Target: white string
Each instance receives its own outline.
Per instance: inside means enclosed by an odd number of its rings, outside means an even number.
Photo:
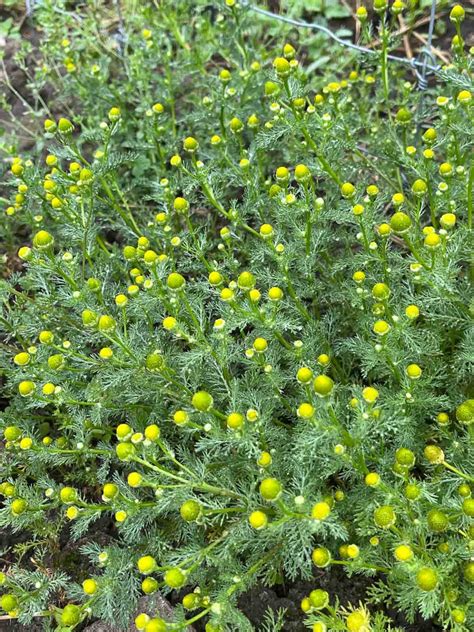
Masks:
[[[252,4],[246,0],[242,0],[242,5],[255,12],[266,17],[300,27],[322,32],[340,45],[368,55],[378,55],[378,52],[363,46],[357,45],[342,39],[325,26],[318,24],[295,19],[268,11]],[[441,67],[438,65],[435,66],[428,63],[428,59],[432,58],[431,53],[431,45],[434,27],[436,4],[436,0],[432,0],[427,47],[424,52],[424,57],[423,61],[389,54],[386,57],[392,61],[409,65],[413,70],[418,80],[420,89],[426,89],[427,85],[426,76],[428,70],[432,73],[437,74]],[[422,69],[420,74],[418,67]]]

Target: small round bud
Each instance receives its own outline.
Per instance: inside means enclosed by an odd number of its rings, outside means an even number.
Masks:
[[[35,383],[29,380],[26,380],[19,383],[18,388],[19,394],[23,397],[27,397],[33,395],[34,392],[36,387]]]
[[[54,239],[52,235],[46,231],[42,230],[37,232],[33,238],[33,246],[39,249],[47,249],[51,247],[54,243]]]
[[[344,198],[348,199],[353,197],[355,193],[355,187],[352,183],[348,182],[346,182],[341,185],[340,189],[341,193]]]
[[[10,506],[10,509],[13,516],[18,516],[24,513],[28,508],[28,504],[26,500],[21,498],[18,498],[13,500]]]
[[[297,414],[299,418],[306,419],[310,419],[314,416],[315,412],[315,408],[309,403],[303,403],[301,404],[300,404],[297,410]]]
[[[228,415],[226,421],[228,429],[235,430],[239,430],[243,427],[244,423],[244,417],[241,413],[233,412]]]
[[[58,129],[61,134],[69,134],[73,131],[74,127],[73,125],[68,119],[64,118],[60,118],[58,124]]]
[[[414,453],[410,450],[406,448],[400,448],[396,451],[395,456],[396,462],[400,465],[410,468],[414,466],[415,462],[415,457]]]
[[[242,132],[244,128],[244,124],[243,123],[239,118],[235,117],[234,116],[229,123],[229,127],[232,133],[236,134]]]
[[[390,290],[388,286],[384,283],[377,283],[373,286],[372,291],[372,296],[376,299],[380,300],[381,301],[386,300],[389,298],[390,294]]]
[[[302,164],[300,164],[295,167],[294,173],[295,175],[295,179],[299,182],[303,183],[308,182],[311,177],[311,173],[309,169],[306,165]]]
[[[62,502],[66,504],[70,504],[74,503],[77,499],[77,492],[74,488],[70,487],[63,487],[60,491],[60,498]]]
[[[435,570],[431,568],[426,567],[422,567],[418,572],[416,576],[416,581],[417,585],[421,590],[425,592],[429,592],[433,590],[437,587],[438,583],[438,576]]]
[[[416,364],[410,364],[410,365],[406,367],[406,373],[408,377],[412,380],[416,380],[420,378],[422,373],[422,369]]]
[[[121,111],[119,107],[113,107],[109,110],[108,115],[108,117],[111,122],[115,122],[119,120],[121,117]]]
[[[457,407],[455,413],[457,421],[462,424],[468,426],[474,423],[474,399],[470,399],[465,401]]]
[[[16,596],[10,593],[5,593],[0,599],[0,606],[4,611],[8,613],[12,612],[16,610],[18,606],[18,600]]]
[[[310,592],[309,599],[311,605],[314,609],[319,610],[323,609],[327,607],[329,603],[329,593],[321,589],[317,589]]]
[[[388,529],[395,524],[396,520],[396,515],[394,511],[393,507],[387,505],[377,508],[374,512],[374,521],[376,525],[380,528],[384,529]]]
[[[459,4],[456,4],[452,9],[449,16],[451,21],[460,23],[460,22],[464,20],[465,15],[465,11],[463,7]]]
[[[191,137],[186,137],[183,142],[183,146],[184,150],[190,153],[194,152],[198,149],[199,145],[198,141],[195,138]]]
[[[168,276],[167,281],[167,285],[171,290],[175,290],[176,291],[183,288],[185,284],[185,280],[183,276],[181,274],[177,273],[172,273]]]
[[[254,287],[256,282],[255,276],[251,272],[245,271],[240,274],[237,280],[237,284],[240,289],[248,291]]]
[[[80,607],[74,604],[67,604],[64,608],[61,614],[61,623],[65,626],[71,627],[75,627],[81,620],[82,615]]]
[[[145,575],[150,574],[155,571],[157,565],[155,560],[152,556],[148,555],[139,558],[137,562],[137,567],[140,573],[145,574]]]
[[[373,332],[378,335],[381,336],[387,335],[391,328],[391,326],[385,321],[383,320],[379,320],[374,323],[373,328]]]
[[[301,367],[297,372],[296,377],[298,381],[299,382],[303,384],[310,382],[313,377],[313,372],[310,368],[306,367]]]
[[[291,68],[289,61],[283,57],[276,57],[273,62],[273,66],[278,76],[284,78],[290,74]]]
[[[406,214],[402,212],[396,212],[392,217],[390,221],[390,226],[393,231],[398,234],[402,234],[406,232],[410,229],[412,223],[410,217]]]
[[[312,553],[312,560],[315,565],[319,568],[325,568],[330,564],[331,560],[331,554],[329,550],[323,547],[319,547],[314,549]]]
[[[445,513],[437,509],[433,509],[428,512],[427,517],[427,523],[430,530],[439,533],[445,531],[449,526],[449,519]]]
[[[267,343],[266,339],[262,338],[259,337],[254,340],[253,345],[254,350],[259,353],[262,353],[266,351],[268,347],[268,343]]]
[[[368,403],[371,404],[375,403],[379,396],[379,394],[378,390],[373,387],[367,387],[363,389],[362,394],[363,399]]]
[[[372,473],[368,473],[365,477],[365,484],[369,487],[376,487],[380,485],[381,479],[379,474],[375,472],[370,472]]]
[[[176,567],[165,572],[164,579],[165,584],[171,588],[176,589],[180,588],[184,585],[186,580],[186,575],[180,568]]]
[[[180,510],[180,514],[183,520],[187,522],[193,522],[197,520],[201,514],[202,509],[200,503],[194,500],[187,500],[181,505]]]
[[[281,301],[283,297],[283,291],[278,287],[273,287],[269,289],[268,293],[268,297],[271,301],[276,302]]]
[[[83,581],[82,585],[84,593],[88,595],[92,595],[96,593],[98,588],[97,582],[93,579],[87,579]]]
[[[268,478],[263,480],[260,484],[259,490],[261,495],[265,500],[269,501],[273,501],[277,500],[280,496],[282,492],[282,485],[277,479],[273,478]]]
[[[414,554],[412,549],[409,545],[403,544],[396,547],[394,553],[395,558],[400,562],[407,562],[414,558]]]
[[[116,322],[114,318],[108,315],[101,315],[98,320],[98,327],[99,331],[108,333],[114,331],[116,327]]]
[[[112,483],[106,483],[105,485],[104,483],[102,494],[105,499],[110,500],[111,500],[117,496],[119,492],[118,486],[116,484]]]
[[[329,377],[325,375],[319,375],[314,379],[313,384],[313,388],[317,395],[321,397],[325,397],[329,395],[333,391],[334,384],[333,380]]]
[[[258,510],[251,513],[249,517],[249,523],[255,530],[259,530],[265,528],[268,523],[268,516],[262,511]]]
[[[208,392],[204,391],[198,391],[193,395],[192,400],[192,404],[195,409],[201,412],[206,412],[210,410],[213,406],[213,398]]]
[[[259,231],[261,236],[265,239],[270,238],[273,234],[273,227],[269,224],[263,224],[262,226],[261,224]]]
[[[434,445],[427,445],[424,450],[424,456],[430,463],[435,464],[441,464],[444,460],[444,453],[442,449],[438,446]]]
[[[325,501],[321,501],[312,506],[311,515],[312,519],[320,521],[325,520],[329,516],[331,512],[331,508],[329,504]]]

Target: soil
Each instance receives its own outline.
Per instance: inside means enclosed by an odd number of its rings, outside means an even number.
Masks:
[[[289,585],[270,588],[265,587],[255,588],[249,593],[242,595],[239,601],[239,607],[256,627],[260,624],[266,611],[270,608],[275,611],[282,609],[287,610],[284,632],[307,632],[300,607],[301,600],[316,588],[321,588],[329,593],[332,602],[336,595],[343,606],[350,604],[357,605],[360,601],[365,603],[367,587],[372,583],[370,579],[359,577],[349,578],[341,568],[333,567],[327,571],[319,571],[312,582],[297,582]],[[396,625],[409,632],[441,632],[441,628],[430,621],[425,621],[420,618],[416,620],[414,624],[409,624],[402,614],[388,607],[386,611]]]

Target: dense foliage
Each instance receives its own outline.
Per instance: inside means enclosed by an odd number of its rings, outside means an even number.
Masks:
[[[346,56],[317,69],[316,52],[299,31],[270,42],[254,14],[231,2],[196,5],[191,20],[189,3],[128,3],[115,40],[99,4],[79,15],[62,3],[44,2],[37,9],[42,59],[28,82],[44,125],[30,152],[10,153],[6,178],[1,326],[3,389],[0,526],[18,539],[0,578],[2,610],[25,625],[42,616],[47,629],[72,630],[90,617],[126,625],[142,593],[182,591],[171,622],[150,611],[136,617],[138,631],[184,630],[189,622],[205,621],[207,632],[254,629],[236,605],[238,596],[256,584],[313,578],[314,589],[302,603],[302,621],[313,630],[395,631],[385,611],[388,603],[412,621],[419,615],[458,632],[473,629],[474,524],[472,264],[473,203],[471,58],[462,42],[463,9],[457,5],[450,13],[456,31],[451,64],[442,69],[429,89],[421,92],[408,69],[386,60],[401,3],[377,2],[374,16],[359,11],[362,42],[379,33],[379,51],[374,57]],[[318,587],[316,569],[327,569],[342,564],[349,575],[372,577],[366,604],[344,604]],[[26,64],[27,46],[17,61]]]

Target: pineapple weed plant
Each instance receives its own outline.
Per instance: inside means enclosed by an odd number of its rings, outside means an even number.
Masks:
[[[463,8],[456,4],[449,15],[455,28],[451,63],[440,72],[434,87],[420,94],[409,72],[386,61],[402,2],[377,2],[373,16],[360,8],[361,42],[380,36],[379,53],[371,59],[350,57],[321,73],[306,73],[311,60],[296,42],[266,41],[254,15],[230,0],[212,8],[199,4],[190,23],[188,4],[124,7],[126,37],[119,46],[108,46],[93,11],[79,17],[45,2],[36,11],[43,32],[42,59],[30,81],[42,122],[47,106],[38,95],[45,84],[56,86],[49,107],[74,103],[77,114],[48,116],[32,155],[9,153],[3,243],[23,262],[1,282],[3,391],[0,526],[21,538],[0,577],[2,610],[25,625],[42,617],[46,629],[72,630],[91,617],[124,626],[144,593],[181,591],[172,621],[145,611],[134,620],[138,631],[176,631],[202,620],[207,632],[254,629],[236,604],[239,594],[258,584],[307,579],[315,586],[301,604],[303,624],[315,632],[396,630],[383,609],[388,602],[410,620],[431,618],[447,630],[470,630],[473,624],[474,465],[472,452],[474,404],[469,388],[474,340],[470,296],[474,172],[469,162],[472,125],[471,58],[462,39]],[[339,564],[356,583],[360,574],[371,578],[366,604],[343,604],[318,586],[318,575]],[[86,561],[75,572],[54,563],[65,534]],[[113,537],[104,545],[96,535],[111,522]],[[281,618],[268,628],[284,630]]]

